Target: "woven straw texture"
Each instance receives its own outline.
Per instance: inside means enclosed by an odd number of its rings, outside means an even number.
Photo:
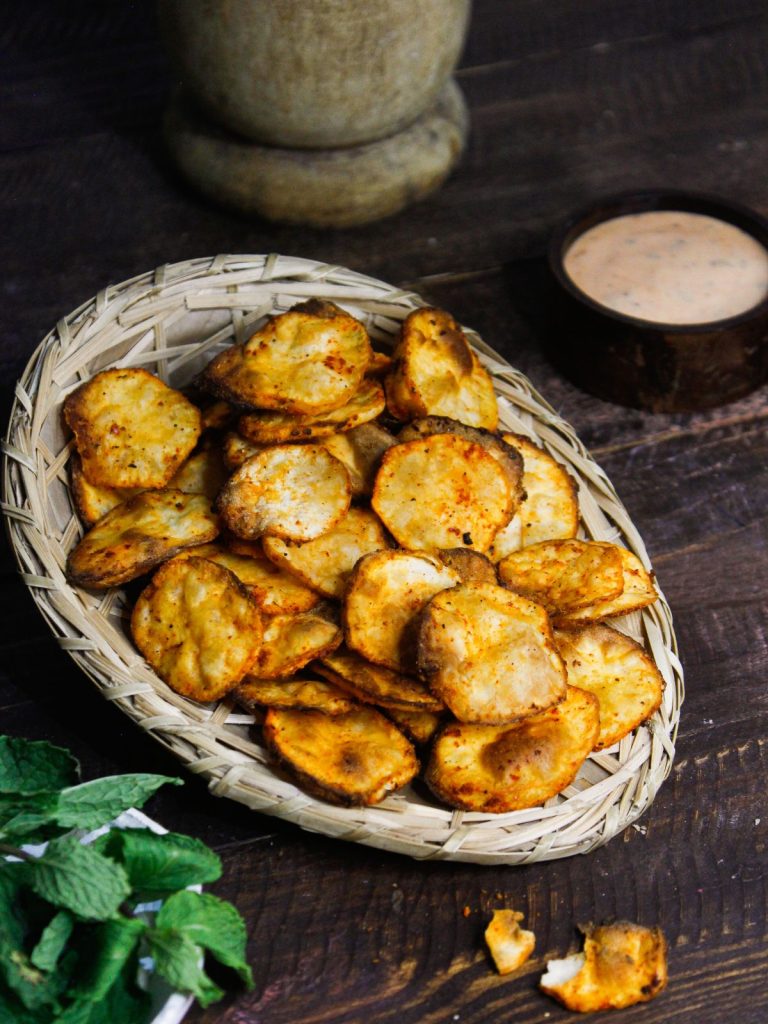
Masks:
[[[243,342],[267,314],[281,312],[309,296],[332,299],[365,322],[377,347],[390,346],[404,316],[423,303],[418,296],[341,268],[298,258],[222,255],[170,265],[105,290],[61,321],[37,349],[18,384],[4,451],[3,510],[22,576],[57,639],[104,695],[172,752],[191,771],[205,778],[212,793],[290,820],[311,831],[421,858],[516,864],[586,853],[635,821],[648,806],[671,769],[683,684],[669,609],[663,597],[650,608],[613,623],[649,648],[666,682],[662,706],[655,716],[616,746],[590,756],[572,785],[541,807],[499,815],[453,811],[438,804],[420,787],[409,787],[371,808],[338,808],[304,794],[273,766],[250,722],[228,701],[202,706],[177,695],[154,675],[132,644],[128,632],[129,609],[121,589],[95,594],[70,587],[63,574],[66,557],[83,532],[69,496],[67,463],[73,446],[61,421],[61,402],[78,384],[106,366],[145,367],[177,387],[189,383],[215,353],[234,342]],[[533,389],[530,383],[469,330],[469,337],[496,382],[503,428],[530,435],[566,465],[579,484],[583,536],[622,543],[649,565],[644,545],[610,483],[573,432]]]

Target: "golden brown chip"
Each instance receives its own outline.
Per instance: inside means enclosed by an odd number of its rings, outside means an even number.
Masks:
[[[530,957],[535,945],[535,936],[533,932],[520,928],[520,922],[525,918],[521,912],[510,909],[495,909],[491,920],[484,933],[485,940],[499,974],[504,975],[517,970]]]
[[[582,929],[585,935],[584,952],[561,960],[548,961],[546,973],[540,979],[540,988],[572,1011],[585,1013],[611,1009],[620,1009],[651,1000],[665,988],[668,978],[665,937],[659,928],[649,928],[630,922],[617,922],[609,925],[589,926]]]
[[[342,690],[325,680],[297,678],[273,679],[260,679],[252,675],[247,675],[235,689],[233,695],[239,704],[249,710],[257,710],[262,707],[289,708],[320,711],[329,715],[341,714],[352,710],[358,706],[356,701],[352,699]]]
[[[623,588],[620,594],[614,597],[604,596],[603,600],[595,600],[587,606],[572,610],[559,610],[555,620],[558,625],[572,625],[602,621],[608,618],[627,614],[641,609],[655,602],[658,597],[651,573],[646,570],[636,555],[624,548],[616,547],[621,563]]]
[[[167,490],[141,492],[110,511],[86,534],[67,558],[66,577],[73,585],[96,589],[118,586],[143,574],[183,549],[213,540],[219,533],[218,521],[206,496]]]
[[[464,583],[435,595],[422,611],[418,642],[418,663],[420,671],[432,690],[461,722],[501,724],[541,711],[564,699],[566,692],[566,670],[556,648],[547,614],[542,607],[495,584],[481,583]]]
[[[556,630],[555,635],[556,646],[566,665],[569,683],[594,694],[598,698],[600,714],[600,732],[595,749],[600,750],[615,743],[652,715],[661,704],[664,682],[658,668],[639,643],[608,626],[591,625],[579,630]]]
[[[179,557],[186,555],[206,558],[232,571],[246,587],[252,598],[265,615],[285,614],[296,614],[313,609],[321,599],[319,594],[301,584],[297,579],[271,562],[264,554],[260,542],[250,542],[227,539],[231,547],[227,549],[218,544],[209,544],[192,548]]]
[[[526,496],[519,509],[521,520],[521,546],[527,546],[547,540],[572,538],[576,536],[579,519],[579,510],[577,492],[573,479],[561,464],[543,449],[522,435],[506,433],[502,435],[503,441],[517,450],[523,458],[524,466],[522,486]]]
[[[392,356],[382,352],[377,351],[373,351],[371,360],[366,371],[367,376],[379,379],[385,376],[392,368],[393,364],[393,360]]]
[[[365,326],[332,303],[314,299],[301,304],[286,313],[274,316],[242,346],[234,346],[224,351],[209,364],[202,377],[203,385],[219,397],[241,405],[306,414],[327,412],[348,402],[359,386],[373,355]]]
[[[71,493],[76,510],[82,522],[87,526],[91,526],[104,516],[110,510],[141,491],[134,488],[111,488],[91,484],[84,476],[79,455],[74,451],[70,458],[70,471]]]
[[[364,702],[376,704],[382,707],[406,710],[423,710],[439,712],[445,709],[442,701],[429,691],[422,681],[369,662],[352,651],[342,649],[333,654],[323,656],[315,670]]]
[[[347,645],[369,661],[412,676],[416,674],[416,616],[430,598],[439,591],[456,585],[460,580],[458,574],[425,552],[383,551],[366,556],[358,562],[350,578],[343,612]]]
[[[169,486],[183,491],[187,493],[197,493],[206,495],[213,502],[227,479],[227,475],[220,452],[214,448],[208,448],[190,457],[180,468],[171,481]]]
[[[415,711],[392,708],[386,708],[386,714],[409,739],[414,743],[421,746],[426,745],[433,737],[442,723],[443,717],[436,713],[425,711]]]
[[[493,563],[497,563],[509,554],[519,551],[523,545],[522,540],[522,515],[519,507],[508,524],[497,532],[487,553],[488,557]]]
[[[397,728],[382,714],[371,708],[361,708],[342,715],[330,716],[319,712],[269,709],[264,726],[264,737],[269,747],[294,773],[303,789],[329,802],[346,806],[372,805],[406,784],[416,775],[419,766],[412,746]]]
[[[363,508],[350,508],[345,517],[320,537],[303,543],[287,541],[276,537],[263,537],[264,554],[277,566],[283,568],[313,589],[330,598],[340,598],[344,595],[349,577],[357,561],[364,555],[388,548],[389,544],[383,527],[373,512]]]
[[[202,430],[222,430],[229,426],[235,417],[236,413],[234,408],[227,402],[223,401],[216,401],[201,410]]]
[[[262,646],[253,668],[253,675],[261,679],[285,678],[291,676],[313,659],[322,657],[334,651],[340,644],[343,638],[341,628],[333,619],[329,609],[321,606],[311,611],[295,615],[275,615],[265,619]]]
[[[465,546],[483,552],[487,550],[498,530],[508,523],[515,510],[517,497],[504,470],[497,460],[479,445],[451,434],[436,434],[423,439],[396,445],[384,453],[377,476],[371,503],[384,524],[402,547],[415,550],[434,550]]]
[[[373,490],[375,479],[383,453],[396,442],[395,437],[377,423],[367,423],[343,433],[335,433],[322,439],[319,443],[324,447],[347,468],[353,495],[370,495]]]
[[[230,691],[241,679],[255,659],[261,643],[261,616],[247,592],[234,575],[224,568],[204,559],[190,558],[171,561],[160,568],[138,599],[131,618],[131,631],[137,647],[158,675],[176,692],[199,701],[214,701]]]
[[[495,726],[456,723],[446,726],[435,740],[426,773],[426,780],[436,796],[450,806],[480,812],[501,813],[537,806],[559,793],[571,783],[594,745],[599,729],[598,701],[593,695],[569,685],[565,701],[536,715],[524,719],[515,725]]]
[[[154,375],[143,369],[113,369],[100,372],[69,395],[63,406],[64,417],[73,432],[84,475],[90,483],[106,487],[129,488],[161,488],[167,484],[195,446],[201,431],[200,411],[180,393],[169,387]]]
[[[235,432],[229,432],[225,435],[222,445],[222,453],[225,465],[231,472],[238,469],[245,461],[263,450],[264,446],[251,444]]]
[[[479,582],[496,584],[498,581],[494,565],[486,555],[468,548],[461,548],[443,549],[436,551],[437,556],[441,562],[454,570],[459,576],[462,582]]]
[[[464,423],[493,430],[497,428],[498,416],[497,401],[490,376],[480,363],[456,321],[446,311],[424,308],[412,312],[402,324],[400,338],[394,354],[394,368],[385,381],[388,409],[397,419],[406,420],[429,415],[447,416]]]
[[[621,550],[613,544],[570,539],[541,542],[508,555],[498,563],[499,578],[507,587],[543,605],[551,614],[569,618],[580,609],[617,597],[624,587]]]
[[[273,444],[283,442],[292,442],[324,437],[337,432],[345,432],[376,418],[383,410],[385,405],[383,389],[376,381],[364,379],[360,387],[343,406],[322,414],[304,415],[278,411],[260,410],[242,415],[238,422],[238,432],[247,440],[256,444]]]
[[[232,476],[219,495],[217,507],[224,523],[231,532],[244,539],[255,539],[265,534],[281,537],[288,540],[305,541],[318,537],[329,530],[346,515],[350,504],[350,487],[348,474],[343,465],[318,444],[272,446],[247,460]]]

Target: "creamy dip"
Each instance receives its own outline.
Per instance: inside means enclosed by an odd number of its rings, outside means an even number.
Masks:
[[[668,324],[701,324],[727,318],[749,310],[768,295],[768,250],[750,235],[729,223],[706,215],[674,211],[650,211],[609,219],[587,230],[570,245],[564,257],[564,271],[577,287],[594,301],[615,311],[649,321]]]

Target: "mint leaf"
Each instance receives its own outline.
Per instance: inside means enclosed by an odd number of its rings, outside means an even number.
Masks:
[[[0,984],[0,1024],[44,1024],[51,1019],[50,1014],[50,1009],[35,1011],[26,1010],[12,992]]]
[[[133,957],[116,979],[104,998],[96,1002],[83,998],[76,999],[63,1014],[56,1018],[56,1024],[146,1024],[150,1014],[151,999],[148,994],[139,989],[135,982],[136,970],[136,961]]]
[[[56,966],[58,960],[72,932],[74,925],[74,921],[71,915],[66,911],[60,911],[52,919],[43,931],[41,936],[30,956],[31,964],[43,971],[52,971]]]
[[[211,980],[199,965],[200,951],[193,941],[180,932],[172,929],[155,928],[148,931],[147,936],[149,951],[154,960],[156,970],[177,990],[193,994],[204,1008],[225,994]]]
[[[174,929],[181,933],[197,946],[205,948],[224,965],[235,970],[248,987],[253,987],[252,973],[245,958],[247,935],[244,921],[236,909],[230,904],[211,894],[183,891],[175,894],[166,901],[158,913],[156,923],[157,929]]]
[[[59,796],[58,809],[56,813],[56,822],[63,827],[83,829],[92,829],[108,822],[130,807],[140,807],[161,786],[167,783],[178,785],[184,784],[181,779],[151,774],[131,774],[101,778],[76,786],[63,789]]]
[[[21,948],[23,943],[26,929],[19,899],[19,894],[23,881],[23,865],[1,862],[0,867],[0,943]],[[21,867],[22,871],[17,870]]]
[[[133,899],[153,899],[170,892],[176,892],[191,885],[211,883],[222,876],[221,859],[201,841],[189,836],[173,833],[158,835],[147,830],[129,829],[113,829],[102,841],[99,848],[102,852],[123,864],[133,890]]]
[[[51,1004],[57,1005],[57,998],[61,989],[55,983],[56,979],[51,978],[33,965],[23,950],[0,943],[0,960],[7,985],[17,996],[25,1008],[32,1010]]]
[[[122,867],[89,847],[81,845],[74,836],[65,836],[51,841],[43,856],[28,864],[31,887],[35,893],[55,906],[69,910],[82,917],[94,920],[104,920],[114,915],[120,904],[129,894],[130,888],[126,874]]]
[[[77,983],[71,990],[72,995],[93,1002],[98,1002],[104,998],[131,957],[141,936],[147,928],[145,922],[137,918],[129,918],[121,916],[91,927],[85,940],[83,957],[84,969]]]
[[[54,822],[58,806],[58,794],[54,792],[41,792],[24,796],[0,795],[0,839],[29,842],[42,841],[62,832],[61,828]]]
[[[33,741],[7,736],[0,736],[0,793],[30,794],[47,790],[55,790],[75,783],[79,774],[79,764],[68,752],[45,741]]]

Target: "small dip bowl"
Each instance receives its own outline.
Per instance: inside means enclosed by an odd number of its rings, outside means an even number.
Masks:
[[[755,295],[754,303],[729,316],[704,322],[662,322],[646,306],[641,316],[618,311],[596,300],[575,284],[565,267],[568,252],[590,229],[617,218],[663,211],[702,215],[736,228],[751,238],[744,240],[768,266],[768,221],[753,211],[716,196],[669,190],[651,190],[618,195],[600,200],[571,217],[554,236],[549,251],[550,268],[559,286],[551,355],[565,373],[582,388],[608,401],[658,412],[694,411],[723,404],[745,395],[768,380],[768,293]],[[692,312],[696,309],[696,296],[689,296]],[[717,258],[709,263],[717,273]],[[642,218],[636,216],[633,223],[643,224]],[[656,252],[646,258],[657,260]]]

